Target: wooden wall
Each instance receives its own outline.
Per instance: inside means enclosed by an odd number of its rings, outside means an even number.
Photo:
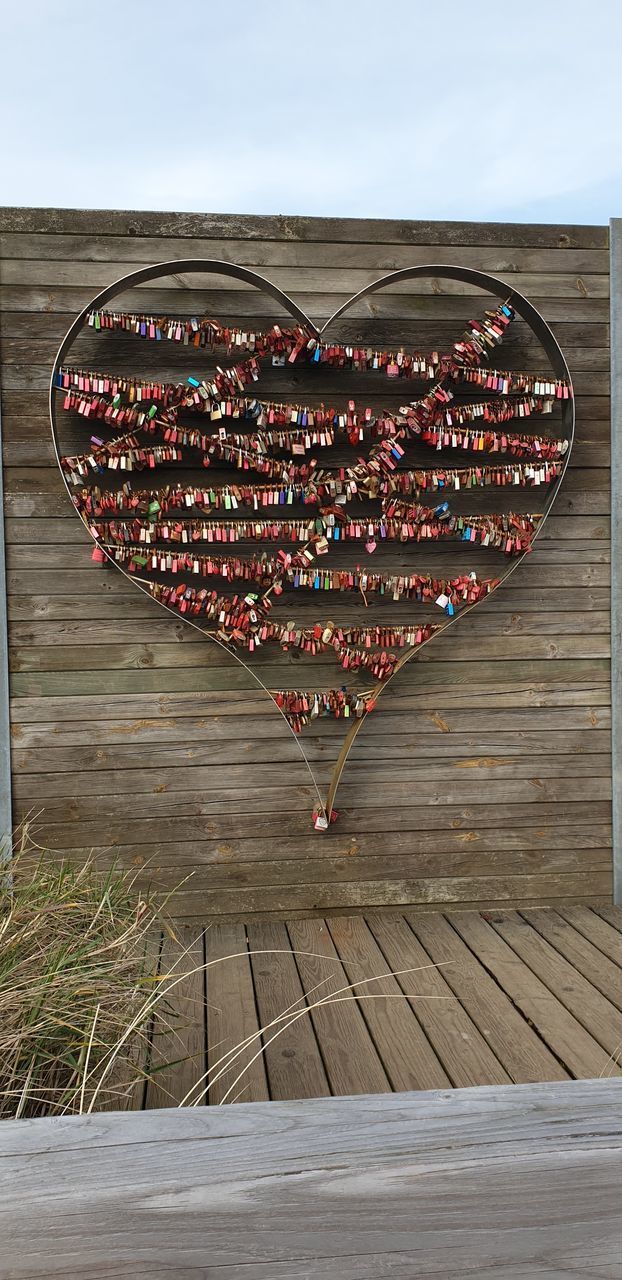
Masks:
[[[610,897],[611,876],[609,622],[609,460],[608,235],[606,227],[437,223],[13,209],[1,211],[1,368],[12,697],[13,798],[16,820],[35,814],[41,844],[77,859],[93,848],[102,865],[114,858],[162,886],[178,885],[176,908],[183,917],[284,915],[401,904],[536,902]],[[578,439],[564,487],[535,551],[500,592],[432,645],[402,673],[359,736],[339,794],[340,821],[323,837],[311,828],[312,794],[293,739],[245,671],[108,571],[91,566],[89,542],[71,509],[53,457],[45,392],[57,346],[75,314],[99,289],[137,265],[190,256],[231,259],[263,272],[293,296],[313,319],[323,319],[363,284],[396,267],[444,261],[474,267],[514,282],[542,311],[566,353],[578,396]],[[351,337],[381,330],[387,341],[405,339],[416,307],[418,340],[433,346],[482,311],[482,295],[429,279],[379,300],[377,295],[349,317]],[[342,726],[323,721],[302,740],[322,779],[338,750]],[[154,287],[132,295],[135,309],[174,311],[174,293]],[[261,307],[232,290],[209,299],[219,318]],[[277,658],[271,680],[297,685],[296,658]],[[532,348],[521,353],[537,367]]]

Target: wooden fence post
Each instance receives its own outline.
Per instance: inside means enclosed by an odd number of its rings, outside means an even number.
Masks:
[[[610,307],[611,329],[610,338],[611,360],[611,537],[612,559],[611,582],[611,643],[612,661],[611,684],[612,716],[612,775],[613,797],[612,829],[613,845],[613,894],[616,905],[622,903],[622,604],[622,557],[621,550],[622,528],[622,218],[610,219]]]
[[[7,614],[7,589],[5,547],[3,470],[2,453],[2,428],[1,385],[0,387],[0,862],[5,861],[10,855],[12,844],[11,764],[10,737]]]

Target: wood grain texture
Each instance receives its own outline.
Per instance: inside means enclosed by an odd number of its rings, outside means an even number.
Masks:
[[[618,1082],[595,1080],[578,1084],[561,1083],[268,1104],[244,1104],[233,1109],[214,1108],[30,1122],[5,1122],[0,1131],[0,1175],[2,1182],[3,1275],[19,1280],[56,1276],[69,1280],[165,1274],[190,1277],[213,1271],[225,1280],[290,1280],[308,1274],[328,1280],[381,1280],[385,1277],[486,1276],[510,1280],[542,1275],[615,1277],[622,1243],[618,1185],[622,1164],[622,1136]]]
[[[562,918],[597,947],[601,953],[613,960],[622,967],[622,938],[617,929],[601,918],[594,911],[585,913],[576,908],[564,908],[559,913]]]
[[[545,914],[526,910],[521,913],[523,917],[548,943],[589,981],[596,990],[601,992],[617,1010],[622,1009],[622,972],[617,960],[607,956],[601,948],[580,930],[575,929],[570,920],[553,910]]]
[[[500,912],[492,918],[493,927],[515,952],[524,959],[528,955],[528,963],[533,972],[543,980],[560,1001],[611,1056],[611,1062],[616,1061],[622,1042],[622,1015],[612,999],[619,998],[619,971],[602,957],[603,972],[613,967],[616,971],[614,982],[616,996],[609,990],[607,998],[594,986],[593,982],[575,968],[576,958],[582,957],[582,969],[586,968],[591,979],[595,975],[586,955],[588,944],[583,947],[578,944],[573,948],[574,958],[573,963],[539,932],[541,928],[550,934],[550,925],[545,922],[537,929],[516,913]]]
[[[520,223],[439,222],[350,218],[303,217],[287,215],[262,216],[130,211],[4,207],[1,212],[0,231],[24,234],[84,234],[88,236],[159,237],[171,235],[183,238],[200,235],[209,240],[226,239],[330,242],[423,245],[497,245],[513,248],[525,245],[569,249],[574,247],[608,249],[608,231],[607,226],[526,224]]]
[[[263,1038],[265,1062],[271,1097],[277,1100],[290,1097],[293,1079],[296,1097],[312,1097],[331,1093],[326,1071],[311,1018],[303,984],[285,923],[256,922],[248,926],[247,932],[260,1026],[265,1029]],[[327,963],[321,976],[325,979],[332,966]]]
[[[361,1094],[367,1088],[381,1095],[414,1084],[434,1088],[514,1081],[519,1084],[590,1076],[621,1077],[619,1048],[608,1055],[598,1038],[602,1020],[586,1026],[568,1008],[568,991],[585,989],[586,980],[618,1010],[622,961],[588,941],[592,935],[606,940],[609,952],[622,945],[622,912],[618,908],[607,922],[590,907],[562,905],[558,911],[535,906],[503,915],[505,922],[530,922],[525,949],[520,955],[494,932],[501,915],[497,911],[430,910],[368,916],[332,912],[330,918],[296,916],[285,922],[250,919],[187,929],[185,938],[199,955],[196,973],[183,955],[182,942],[157,935],[154,962],[162,980],[173,966],[190,977],[168,989],[162,1035],[155,1023],[152,1052],[144,1062],[148,1087],[138,1089],[130,1101],[134,1107],[157,1107],[174,1100],[186,1106]],[[561,953],[560,931],[566,963],[563,987],[552,965],[538,977],[538,945],[546,938]],[[536,939],[533,953],[528,941],[532,930]],[[202,997],[204,971],[209,999]],[[204,940],[208,965],[201,967]],[[207,1045],[207,1075],[201,1061]]]
[[[0,212],[0,335],[8,562],[14,805],[18,819],[36,811],[40,841],[77,859],[92,846],[102,867],[112,855],[168,888],[195,871],[172,907],[196,923],[286,917],[412,905],[426,911],[437,902],[559,903],[610,896],[609,480],[608,228],[595,227],[10,209]],[[296,746],[252,678],[114,575],[89,565],[89,540],[71,511],[53,460],[47,419],[46,384],[58,344],[74,315],[101,285],[141,264],[194,255],[241,262],[289,288],[311,316],[324,317],[363,283],[402,266],[448,261],[497,274],[533,298],[555,330],[576,380],[578,425],[573,465],[542,539],[505,588],[407,667],[361,734],[344,782],[339,823],[322,839],[310,827],[311,792]],[[366,301],[343,317],[343,335],[350,340],[435,344],[450,340],[482,298],[450,282],[427,278]],[[192,278],[129,291],[126,306],[167,310],[182,304],[257,325],[270,320],[264,297],[229,281]],[[162,353],[114,334],[103,341],[89,333],[80,339],[84,360],[119,368],[185,367],[187,352]],[[286,655],[260,653],[255,670],[268,685],[333,685],[335,670]],[[315,770],[325,779],[338,749],[342,726],[322,722],[304,735],[304,747]],[[509,367],[538,366],[538,348],[525,329],[506,350]],[[440,547],[416,552],[418,563],[439,572],[456,561]],[[352,603],[330,596],[331,616],[346,621],[357,613]],[[474,510],[485,510],[489,495],[474,494]],[[295,607],[310,617],[315,603],[300,600]],[[364,380],[353,375],[351,387],[359,398]],[[526,510],[531,494],[511,495]]]
[[[471,948],[564,1065],[577,1077],[617,1074],[614,1049],[608,1051],[586,1027],[582,1016],[590,1002],[591,992],[586,984],[580,982],[583,1000],[569,1002],[564,998],[566,981],[573,985],[576,976],[571,966],[558,964],[554,953],[546,956],[543,965],[541,954],[542,948],[534,931],[522,932],[522,952],[509,943],[517,935],[510,916],[506,916],[503,932],[496,922],[505,919],[496,913],[485,920],[474,911],[452,915],[452,925],[467,944]],[[601,1008],[598,1029],[602,1032],[608,1011]],[[558,981],[559,969],[563,967],[563,981]]]
[[[165,931],[160,955],[159,982],[171,993],[159,1002],[154,1016],[149,1076],[147,1083],[145,1106],[149,1109],[179,1105],[205,1072],[205,980],[203,931],[181,927],[175,934]]]
[[[207,1019],[206,1034],[208,1061],[208,1075],[202,1086],[206,1102],[216,1106],[229,1094],[228,1101],[261,1101],[269,1098],[264,1055],[259,1051],[264,1046],[259,1034],[260,1024],[248,951],[246,931],[243,924],[214,924],[205,933],[206,959]],[[230,1087],[242,1070],[242,1082],[229,1093]],[[191,1103],[201,1096],[201,1090],[196,1090],[190,1099]]]
[[[307,998],[316,1035],[322,1050],[326,1072],[333,1093],[381,1093],[391,1090],[390,1082],[359,1006],[359,1000],[371,994],[368,984],[352,988],[342,964],[325,920],[289,921],[288,933]]]
[[[568,1079],[568,1073],[524,1019],[511,1001],[452,927],[450,920],[440,915],[416,915],[407,912],[406,917],[415,935],[434,963],[442,966],[443,977],[513,1080],[523,1082]]]
[[[389,919],[382,916],[368,917],[370,929],[391,970],[395,972],[400,987],[411,1001],[413,1010],[455,1087],[464,1087],[484,1078],[491,1083],[507,1083],[511,1077],[464,1010],[440,969],[412,933],[405,919]]]

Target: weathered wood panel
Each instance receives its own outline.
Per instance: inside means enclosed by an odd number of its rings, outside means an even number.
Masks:
[[[409,905],[427,909],[436,902],[569,902],[610,896],[609,479],[609,260],[607,228],[6,209],[0,216],[0,328],[15,811],[18,818],[36,815],[39,841],[76,859],[92,847],[102,866],[113,856],[167,890],[193,872],[176,899],[180,916],[191,919],[288,916]],[[279,282],[314,318],[323,318],[363,284],[394,268],[447,261],[499,274],[535,300],[566,351],[578,394],[577,442],[566,483],[543,537],[509,585],[406,668],[360,736],[344,780],[339,823],[322,838],[312,831],[309,816],[313,795],[298,749],[250,675],[137,594],[122,578],[89,565],[89,542],[71,511],[54,462],[47,417],[46,385],[56,348],[75,313],[100,286],[141,264],[194,255],[241,262]],[[476,311],[483,297],[465,285],[427,280],[399,286],[344,316],[343,337],[374,333],[376,341],[439,344]],[[259,323],[268,318],[264,297],[231,281],[194,279],[159,281],[126,294],[125,305],[166,310],[177,304]],[[267,684],[335,684],[333,668],[305,664],[290,654],[260,655],[255,670]],[[339,747],[341,726],[322,722],[304,736],[304,747],[317,774],[325,779]],[[503,352],[508,367],[538,365],[537,346],[526,332]],[[173,375],[188,356],[140,345],[145,370],[164,359]],[[417,563],[442,573],[456,561],[447,549],[416,550]],[[117,334],[114,367],[122,372],[136,364],[136,346]],[[96,339],[81,338],[84,359],[102,366]],[[334,600],[332,617],[346,622],[356,611],[347,601]],[[526,510],[532,499],[522,492],[512,502]],[[353,374],[347,390],[360,393],[361,380]],[[311,615],[312,606],[300,601],[299,616]],[[278,384],[296,393],[293,377]],[[482,510],[482,494],[468,500]]]
[[[184,1280],[213,1269],[224,1280],[291,1280],[303,1274],[329,1280],[382,1280],[394,1276],[464,1278],[485,1275],[493,1280],[524,1280],[541,1275],[614,1277],[618,1273],[622,1235],[618,1186],[622,1163],[622,1129],[618,1082],[596,1080],[420,1093],[192,1109],[4,1123],[0,1131],[0,1176],[2,1187],[3,1274],[17,1280],[152,1276],[164,1270]]]

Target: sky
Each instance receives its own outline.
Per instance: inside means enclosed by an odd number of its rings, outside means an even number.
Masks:
[[[619,0],[495,0],[374,0],[269,0],[214,4],[211,0],[20,0],[0,0],[2,54],[0,156],[0,205],[458,220],[602,223],[622,214],[622,5]]]

